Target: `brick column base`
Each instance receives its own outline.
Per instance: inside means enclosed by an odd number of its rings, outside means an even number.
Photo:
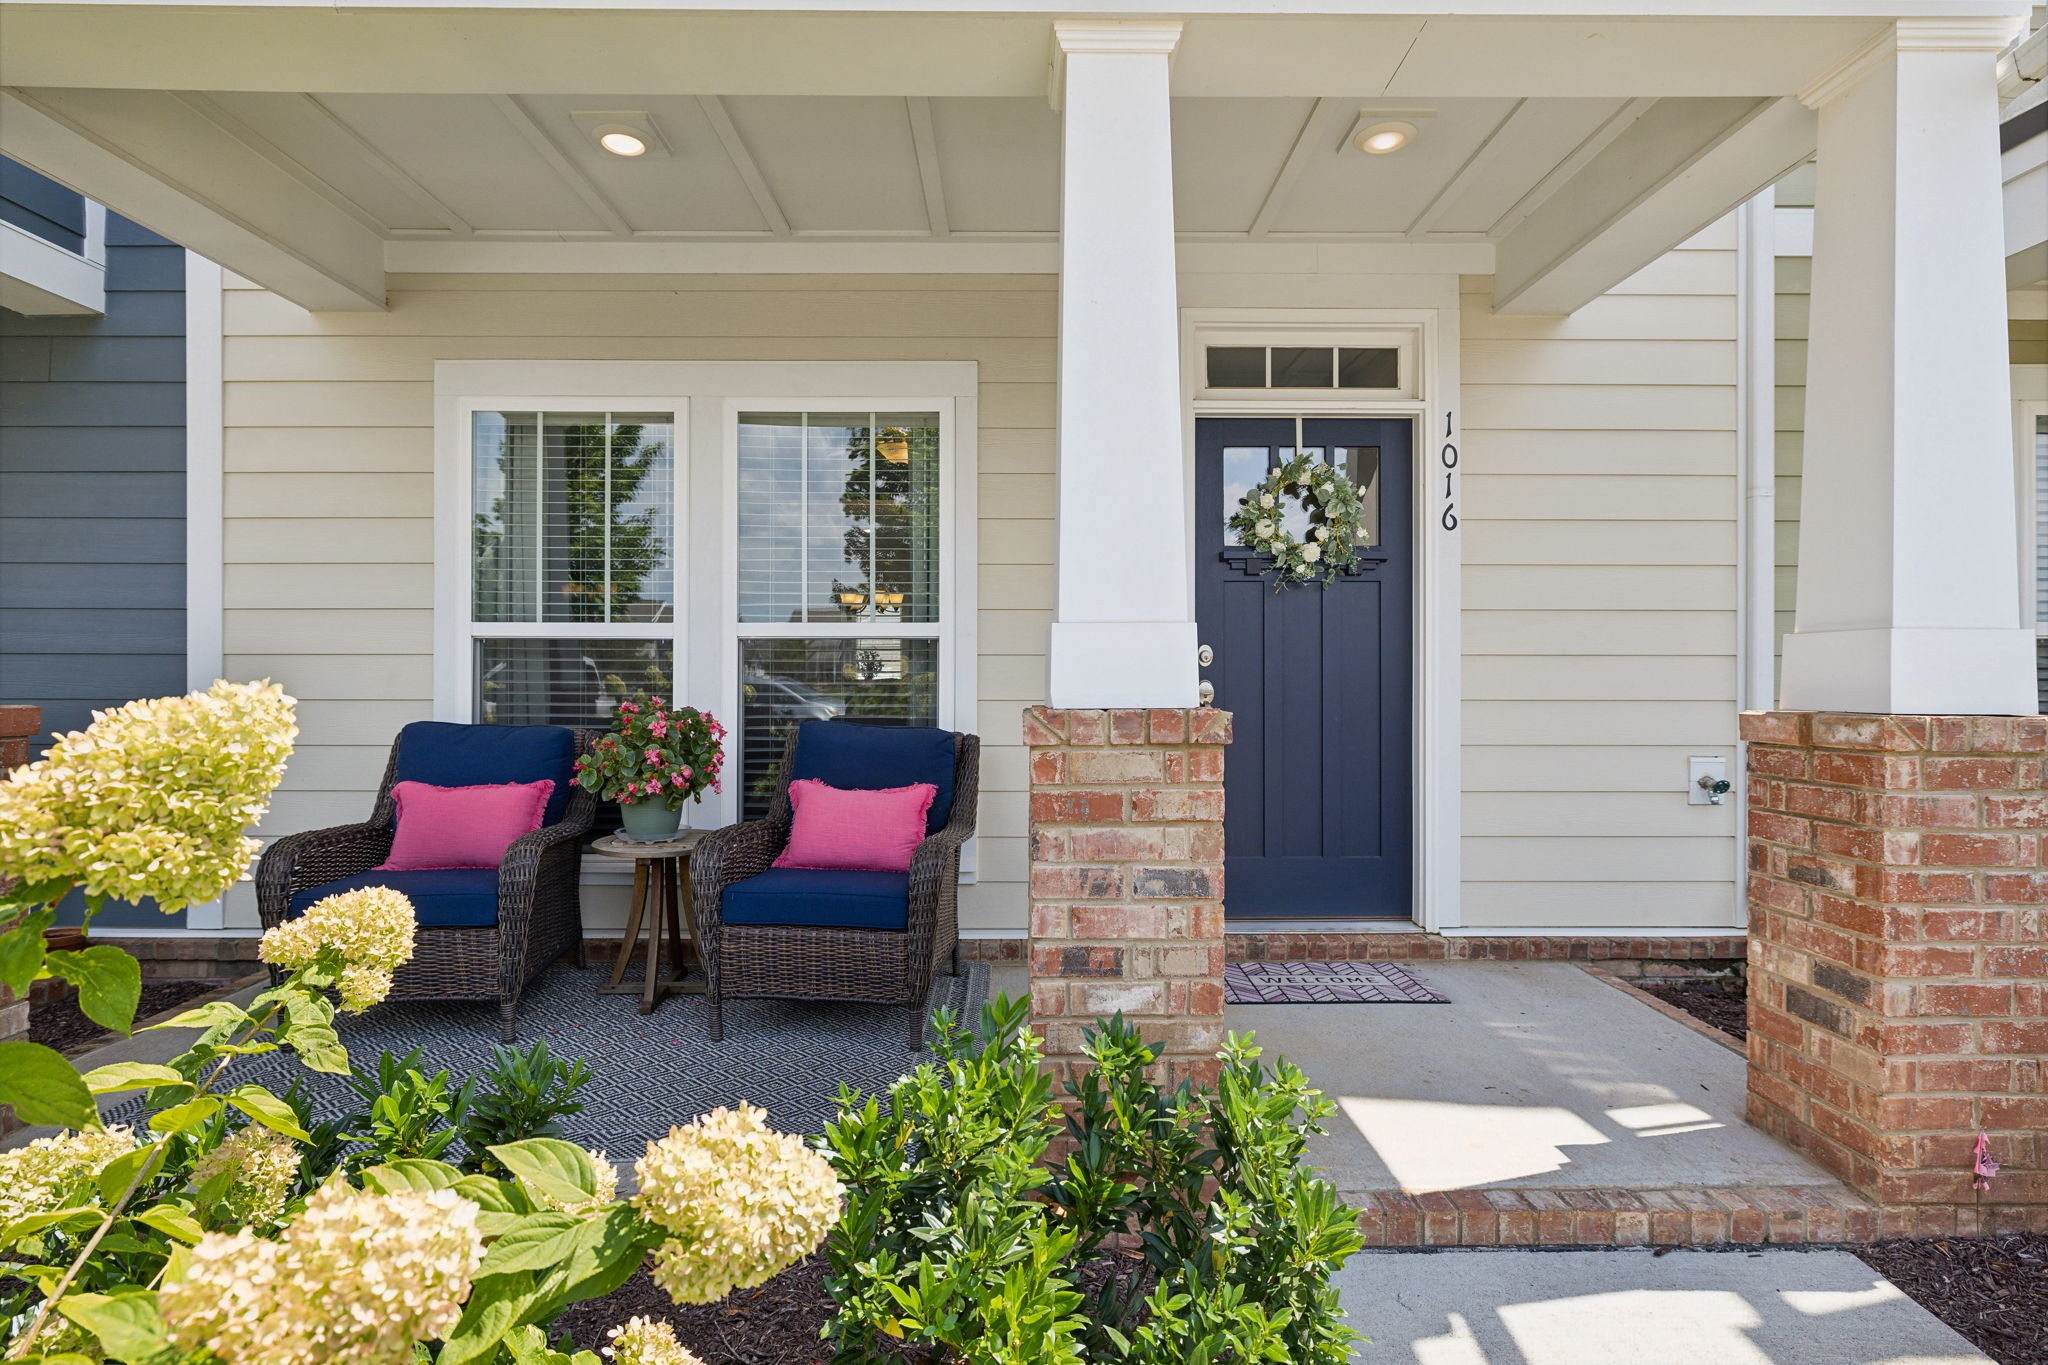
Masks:
[[[1082,1032],[1095,1018],[1121,1012],[1160,1048],[1167,1080],[1214,1080],[1223,1033],[1223,750],[1231,738],[1231,716],[1213,709],[1079,710],[1032,707],[1024,712],[1024,738],[1030,754],[1030,957],[1032,1009],[1054,1071],[1065,1076],[1081,1056]]]
[[[1752,1121],[1813,1157],[1884,1208],[1887,1228],[1959,1233],[2048,1228],[2048,875],[2042,857],[2048,839],[2048,718],[1748,713],[1740,731],[1749,744],[1750,975],[1748,1111]],[[1981,1130],[2003,1168],[1983,1192],[1972,1188],[1972,1149]]]

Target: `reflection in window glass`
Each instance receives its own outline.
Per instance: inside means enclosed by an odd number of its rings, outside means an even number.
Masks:
[[[654,623],[673,619],[673,419],[672,414],[488,412],[474,413],[472,425],[473,619],[481,622]]]
[[[1332,388],[1334,351],[1328,347],[1273,347],[1271,351],[1271,388]]]
[[[835,637],[741,640],[741,717],[739,727],[743,818],[757,818],[766,813],[788,733],[802,721],[844,718],[882,724],[936,725],[938,641],[928,638]]]
[[[1375,446],[1338,447],[1336,463],[1346,471],[1359,491],[1361,503],[1357,544],[1361,547],[1371,547],[1381,544],[1380,469],[1380,448]]]
[[[663,640],[524,638],[480,638],[475,641],[475,721],[496,724],[544,724],[594,728],[608,726],[617,703],[640,691],[668,695],[673,675],[671,642]]]
[[[1207,386],[1213,388],[1262,388],[1266,386],[1265,347],[1209,347],[1206,352]]]
[[[1222,495],[1226,545],[1240,544],[1230,535],[1228,521],[1236,514],[1243,499],[1252,489],[1266,478],[1269,471],[1269,446],[1227,446],[1223,452],[1222,477]]]
[[[1338,386],[1342,388],[1394,389],[1399,387],[1398,348],[1347,348],[1338,350]]]
[[[739,620],[747,622],[812,622],[874,620],[933,622],[939,619],[939,421],[936,413],[760,413],[742,413],[739,424]]]

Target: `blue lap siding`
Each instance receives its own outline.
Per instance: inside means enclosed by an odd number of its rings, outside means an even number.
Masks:
[[[0,309],[0,700],[40,705],[47,735],[88,724],[92,709],[185,690],[185,310],[183,249],[111,213],[107,220],[106,314],[101,317],[26,317]],[[0,186],[48,206],[61,200],[24,179],[29,174],[11,166]],[[158,914],[111,907],[99,922],[167,925]],[[12,199],[1,216],[11,220],[27,208]]]

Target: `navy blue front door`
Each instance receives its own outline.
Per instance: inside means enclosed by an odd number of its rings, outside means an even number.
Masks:
[[[1400,419],[1322,418],[1287,418],[1204,418],[1197,421],[1196,541],[1198,618],[1202,643],[1214,651],[1201,676],[1214,687],[1214,705],[1234,713],[1234,738],[1226,763],[1226,908],[1232,918],[1411,917],[1412,424]],[[1290,585],[1276,590],[1268,559],[1233,543],[1225,525],[1245,491],[1293,454],[1298,444],[1357,481],[1366,506],[1359,565],[1326,586]]]

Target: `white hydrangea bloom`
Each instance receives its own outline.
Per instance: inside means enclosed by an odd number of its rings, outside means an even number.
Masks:
[[[391,989],[393,971],[413,957],[416,916],[408,897],[388,887],[367,887],[327,897],[313,903],[303,914],[265,931],[258,949],[262,961],[291,970],[311,965],[323,949],[334,949],[345,962],[337,986],[343,1011],[358,1012],[384,999]]]
[[[224,1173],[232,1177],[214,1210],[218,1220],[240,1224],[272,1225],[279,1221],[301,1168],[301,1153],[291,1138],[261,1125],[251,1125],[230,1136],[196,1163],[190,1181],[195,1188],[203,1187]]]
[[[77,884],[87,893],[132,902],[152,897],[167,914],[219,897],[244,874],[258,846],[245,832],[262,818],[297,734],[293,700],[274,684],[221,682],[201,694],[136,701],[95,715],[89,728],[60,736],[43,759],[15,770],[0,782],[0,865],[26,883],[53,881]]]
[[[642,1215],[668,1232],[668,1239],[653,1252],[652,1276],[678,1303],[710,1303],[737,1289],[759,1285],[816,1248],[838,1214],[842,1187],[827,1161],[798,1137],[769,1130],[762,1110],[743,1103],[735,1110],[719,1109],[649,1145],[646,1156],[636,1164],[640,1191],[634,1201]]]
[[[117,1128],[60,1133],[0,1153],[0,1226],[30,1215],[63,1209],[65,1192],[94,1178],[112,1161],[134,1149],[137,1144],[130,1128]],[[97,1195],[76,1201],[80,1206],[97,1203]]]
[[[415,1343],[438,1338],[457,1323],[485,1248],[476,1226],[478,1205],[447,1190],[377,1195],[336,1183],[320,1189],[277,1242],[266,1242],[245,1231],[229,1236],[209,1234],[193,1249],[185,1276],[163,1288],[161,1306],[177,1345],[211,1351],[229,1365],[412,1365]]]
[[[680,1344],[670,1323],[636,1315],[626,1323],[609,1330],[608,1339],[611,1344],[603,1348],[603,1355],[618,1365],[701,1365],[700,1358]]]

